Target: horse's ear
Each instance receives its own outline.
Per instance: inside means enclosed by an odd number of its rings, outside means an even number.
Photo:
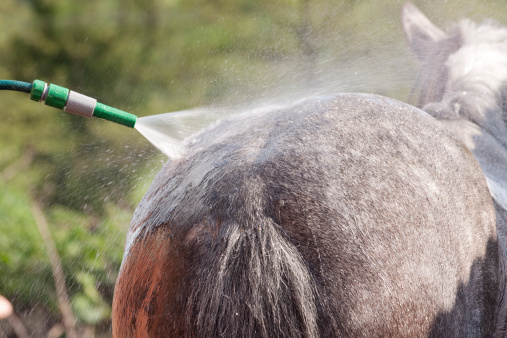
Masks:
[[[446,33],[433,24],[416,6],[411,3],[407,3],[403,6],[402,13],[402,23],[406,36],[413,51],[420,61],[424,60],[427,53],[435,43],[448,37]]]

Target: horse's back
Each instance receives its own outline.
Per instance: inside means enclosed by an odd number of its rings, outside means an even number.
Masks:
[[[479,166],[469,151],[435,120],[420,110],[380,96],[344,94],[328,99],[314,99],[291,106],[228,119],[193,137],[183,158],[168,162],[159,174],[136,211],[129,232],[125,256],[115,292],[114,313],[114,331],[117,336],[142,335],[237,336],[480,336],[491,334],[495,304],[497,255],[494,210]]]

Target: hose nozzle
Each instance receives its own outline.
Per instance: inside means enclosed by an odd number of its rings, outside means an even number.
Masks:
[[[46,105],[63,110],[67,112],[75,114],[89,118],[93,116],[117,123],[134,129],[137,118],[137,116],[109,106],[102,104],[95,99],[78,93],[57,85],[49,84],[39,80],[34,80],[30,93],[30,99],[36,101],[40,102],[44,101]]]

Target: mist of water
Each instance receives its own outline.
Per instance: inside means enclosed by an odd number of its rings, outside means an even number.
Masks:
[[[234,114],[243,113],[275,105],[282,106],[313,96],[327,96],[342,92],[359,92],[380,94],[403,100],[407,95],[414,72],[406,63],[410,56],[404,46],[397,46],[388,51],[377,50],[376,56],[372,58],[367,56],[356,57],[351,60],[334,60],[334,55],[323,55],[310,81],[301,67],[289,62],[289,67],[277,63],[277,70],[265,78],[266,83],[263,88],[250,89],[245,93],[240,87],[237,93],[233,91],[227,93],[227,102],[216,102],[220,107],[204,107],[138,118],[135,128],[158,149],[170,158],[176,158],[181,157],[184,151],[182,144],[183,140],[215,122]],[[404,50],[407,55],[402,56]],[[396,52],[401,55],[392,55]]]
[[[177,158],[181,156],[183,151],[181,143],[184,139],[222,118],[230,115],[233,113],[226,109],[206,107],[150,116],[138,118],[135,127],[146,139],[166,155],[171,158]]]
[[[265,66],[242,64],[242,59],[236,59],[231,54],[231,60],[226,59],[220,72],[222,83],[214,83],[212,87],[217,88],[217,97],[210,102],[226,108],[206,107],[138,118],[135,128],[156,147],[170,158],[180,157],[184,151],[182,144],[183,140],[214,122],[230,115],[276,105],[285,105],[311,96],[322,95],[330,95],[342,92],[357,92],[381,94],[405,101],[415,73],[412,62],[410,52],[404,41],[404,37],[399,22],[386,17],[381,17],[383,30],[387,36],[378,36],[375,30],[357,29],[353,38],[347,38],[335,31],[330,31],[316,24],[309,39],[313,47],[312,57],[303,57],[295,51],[293,55],[273,55],[270,62],[265,62]],[[374,42],[382,38],[385,43]],[[333,13],[337,17],[341,17],[340,13]],[[262,55],[270,51],[259,51]]]
[[[146,139],[168,157],[174,159],[179,158],[185,153],[185,144],[184,140],[220,120],[236,115],[244,115],[243,121],[247,124],[250,117],[269,112],[278,109],[282,109],[288,106],[296,104],[309,98],[321,98],[329,96],[323,93],[315,93],[307,95],[292,95],[275,97],[268,99],[266,98],[258,102],[240,106],[208,107],[201,107],[193,109],[174,112],[143,117],[138,118],[135,127]],[[232,130],[229,132],[233,133],[236,131]]]

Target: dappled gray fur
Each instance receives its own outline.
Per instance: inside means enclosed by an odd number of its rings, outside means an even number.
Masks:
[[[489,189],[495,204],[499,242],[500,261],[499,265],[500,285],[498,292],[497,327],[496,332],[498,336],[506,335],[507,315],[507,294],[505,265],[507,261],[507,118],[506,104],[507,100],[507,29],[491,21],[486,21],[481,24],[477,24],[468,20],[463,20],[451,29],[449,34],[444,34],[433,40],[435,27],[428,29],[428,18],[420,19],[423,15],[411,4],[404,11],[404,17],[412,18],[404,21],[412,21],[412,25],[404,25],[412,47],[422,65],[417,86],[419,96],[418,105],[435,117],[462,139],[478,160],[486,177]],[[420,53],[422,40],[425,49],[432,52]],[[412,40],[411,36],[426,37]],[[433,90],[435,94],[430,96],[426,93]]]
[[[168,162],[157,176],[134,214],[127,240],[127,246],[115,296],[114,326],[116,335],[140,333],[153,336],[228,337],[371,337],[397,336],[478,337],[492,335],[497,283],[497,256],[494,211],[480,167],[471,154],[456,137],[429,115],[415,108],[387,98],[371,95],[344,94],[329,98],[314,98],[285,107],[273,107],[224,120],[189,138],[183,158]],[[166,258],[148,264],[162,265],[170,271],[149,288],[142,283],[147,278],[130,269],[143,243],[151,243],[149,238],[159,238]],[[141,257],[157,255],[153,252],[145,252]],[[140,324],[138,318],[148,318]]]

